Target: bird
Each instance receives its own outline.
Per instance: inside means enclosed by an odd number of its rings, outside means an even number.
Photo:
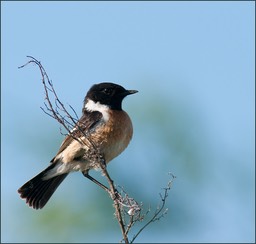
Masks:
[[[126,96],[139,92],[136,90],[127,90],[123,87],[117,84],[109,82],[103,82],[98,84],[94,84],[89,90],[86,95],[83,103],[82,116],[77,122],[74,127],[64,139],[55,157],[50,161],[50,165],[44,170],[26,183],[17,190],[21,198],[26,200],[27,204],[34,209],[41,209],[44,207],[55,191],[70,172],[81,171],[84,176],[98,184],[105,189],[106,187],[88,174],[91,169],[98,169],[99,165],[94,160],[91,153],[96,148],[107,164],[125,150],[132,138],[133,132],[133,126],[130,117],[122,108],[122,101]]]

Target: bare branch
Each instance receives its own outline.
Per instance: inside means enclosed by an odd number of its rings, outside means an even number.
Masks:
[[[157,207],[157,209],[151,218],[137,233],[133,238],[130,243],[133,243],[134,241],[143,230],[150,224],[158,220],[159,220],[167,214],[168,208],[164,209],[165,207],[166,202],[168,195],[168,193],[170,190],[173,182],[176,177],[171,173],[168,174],[172,177],[171,178],[168,182],[167,186],[164,189],[163,187],[164,192],[163,197],[160,193],[161,198],[161,202],[160,206]]]
[[[79,123],[79,119],[76,112],[70,104],[68,108],[72,110],[73,117],[68,111],[60,100],[54,88],[53,83],[49,78],[43,66],[38,60],[31,56],[27,56],[30,60],[25,64],[18,68],[22,68],[32,63],[36,65],[40,70],[45,96],[44,107],[41,108],[43,112],[56,120],[61,125],[60,132],[63,136],[69,134],[72,138],[76,140],[81,144],[88,146],[88,157],[101,169],[103,176],[105,176],[109,184],[109,188],[106,187],[105,190],[110,196],[114,204],[116,218],[120,227],[122,235],[122,241],[129,243],[128,235],[135,223],[143,221],[147,215],[151,212],[150,206],[146,212],[147,213],[142,214],[143,203],[139,203],[133,198],[131,198],[121,187],[121,192],[119,193],[115,186],[113,181],[108,172],[105,160],[99,149],[90,138]],[[167,187],[163,188],[163,192],[160,196],[161,202],[153,215],[149,220],[137,233],[132,239],[130,243],[132,243],[138,236],[149,224],[161,219],[167,213],[168,209],[165,209],[165,205],[172,182],[175,176],[171,174],[172,178],[168,183]],[[85,139],[81,141],[81,137],[78,137],[78,131],[82,133]],[[62,132],[62,127],[67,131],[67,134]]]
[[[110,188],[109,192],[110,196],[114,203],[114,206],[116,210],[116,215],[120,226],[124,241],[127,243],[129,243],[127,235],[125,233],[125,229],[117,196],[118,196],[117,191],[114,185],[114,183],[109,174],[106,168],[105,160],[103,156],[95,145],[86,135],[77,122],[78,121],[78,117],[72,106],[69,106],[74,113],[76,118],[70,115],[63,104],[60,100],[53,86],[53,84],[50,80],[44,68],[38,60],[31,56],[26,56],[31,59],[25,64],[18,68],[22,68],[26,66],[31,63],[33,63],[37,65],[41,73],[42,81],[44,88],[45,94],[45,98],[46,102],[44,103],[45,109],[41,107],[42,110],[48,115],[58,121],[67,131],[72,137],[80,143],[90,144],[92,149],[94,149],[90,153],[91,158],[98,164],[102,171],[103,175],[107,178]],[[82,142],[80,138],[76,138],[73,134],[71,128],[75,128],[85,135],[87,142]],[[54,108],[49,95],[53,95],[54,101],[56,108]],[[64,117],[60,112],[60,111],[64,113]]]

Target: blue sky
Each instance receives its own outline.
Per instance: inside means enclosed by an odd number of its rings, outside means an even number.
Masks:
[[[73,105],[79,115],[84,96],[91,85],[103,81],[113,81],[129,89],[139,90],[138,94],[125,99],[124,108],[132,118],[134,126],[134,137],[128,149],[110,165],[110,171],[118,182],[125,185],[131,192],[146,199],[153,199],[166,181],[166,174],[169,170],[177,176],[172,191],[168,217],[149,229],[138,241],[187,242],[255,242],[255,186],[255,150],[255,3],[251,1],[203,2],[82,2],[3,2],[1,4],[1,20],[2,146],[2,242],[52,242],[119,241],[117,232],[107,231],[102,239],[92,231],[84,236],[82,232],[70,232],[68,239],[62,239],[53,233],[51,237],[43,235],[41,220],[50,214],[53,206],[58,207],[75,186],[68,208],[72,214],[77,204],[90,207],[94,199],[81,199],[80,184],[86,184],[89,196],[94,196],[92,185],[84,182],[80,174],[75,174],[62,185],[45,210],[38,212],[28,208],[15,192],[22,184],[45,167],[57,151],[62,139],[57,123],[43,113],[40,108],[45,100],[38,70],[32,65],[22,69],[16,68],[28,61],[25,55],[31,55],[41,61],[53,82],[62,102]],[[96,220],[95,229],[104,232]],[[57,215],[54,220],[57,225],[61,218]],[[95,218],[102,219],[100,211]],[[71,229],[68,223],[62,228]],[[34,234],[29,233],[32,227]]]

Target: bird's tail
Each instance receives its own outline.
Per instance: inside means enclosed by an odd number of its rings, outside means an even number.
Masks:
[[[57,188],[60,184],[66,177],[68,175],[67,173],[59,175],[56,176],[49,179],[45,179],[45,175],[51,170],[53,169],[55,165],[51,164],[50,166],[33,178],[26,183],[21,187],[18,189],[18,193],[19,193],[21,198],[26,199],[26,203],[31,207],[35,209],[39,209],[43,208]]]

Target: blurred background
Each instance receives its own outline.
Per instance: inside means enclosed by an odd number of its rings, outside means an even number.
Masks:
[[[159,194],[170,178],[168,172],[176,176],[167,201],[168,214],[161,221],[153,223],[139,235],[137,242],[255,242],[255,1],[204,2],[7,2],[1,2],[1,108],[2,115],[1,140],[1,167],[1,242],[47,243],[82,242],[120,242],[121,233],[113,214],[112,202],[106,193],[78,173],[70,174],[53,196],[44,209],[36,211],[26,206],[17,193],[19,187],[46,167],[57,151],[63,138],[60,132],[58,123],[41,111],[44,101],[44,93],[38,68],[32,64],[22,69],[17,68],[28,61],[25,55],[31,55],[40,60],[54,84],[60,98],[65,105],[71,104],[80,116],[84,95],[93,84],[105,81],[112,81],[122,85],[126,88],[140,90],[137,94],[124,100],[123,107],[132,119],[134,127],[134,137],[126,151],[109,165],[109,171],[114,180],[139,202],[143,202],[146,211],[150,204],[152,212],[160,202]],[[104,182],[100,172],[92,172],[93,176]],[[141,225],[136,225],[130,237],[138,231]]]

